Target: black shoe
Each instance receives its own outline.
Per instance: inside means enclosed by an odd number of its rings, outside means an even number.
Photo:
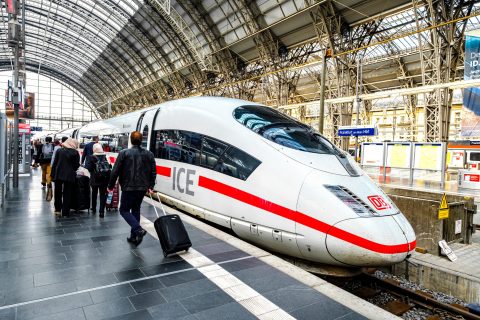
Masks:
[[[135,236],[131,235],[130,237],[127,237],[127,242],[131,243],[135,243]]]
[[[104,218],[104,213],[102,212],[100,212],[99,216],[100,218]]]
[[[143,240],[143,238],[147,233],[147,231],[143,229],[139,230],[141,231],[138,231],[136,235],[134,244],[137,246],[140,245]]]

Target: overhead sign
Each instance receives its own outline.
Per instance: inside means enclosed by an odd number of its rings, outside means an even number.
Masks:
[[[358,126],[340,126],[338,130],[338,136],[373,136],[378,135],[378,131],[376,126],[368,125],[360,125]]]
[[[446,196],[445,192],[442,197],[441,203],[438,212],[438,219],[445,219],[449,217],[449,209],[446,197]]]
[[[31,130],[32,132],[35,131],[39,132],[43,131],[43,127],[37,126],[31,126]]]

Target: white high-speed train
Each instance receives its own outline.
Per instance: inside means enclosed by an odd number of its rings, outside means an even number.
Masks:
[[[166,202],[202,218],[231,229],[239,236],[268,249],[291,256],[322,263],[346,266],[378,266],[394,264],[403,260],[414,250],[416,243],[415,234],[410,224],[394,204],[375,183],[366,176],[351,158],[311,128],[271,108],[247,101],[216,97],[199,97],[172,101],[109,119],[93,122],[71,132],[56,134],[57,139],[63,134],[78,138],[81,144],[90,141],[91,137],[98,136],[109,153],[110,160],[114,162],[118,152],[129,146],[129,133],[135,130],[143,132],[143,145],[155,154],[157,166],[156,188],[163,196]]]

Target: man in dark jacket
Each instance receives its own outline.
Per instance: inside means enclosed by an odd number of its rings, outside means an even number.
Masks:
[[[147,191],[152,193],[155,184],[156,174],[156,166],[153,153],[141,147],[142,139],[142,134],[137,131],[133,131],[130,136],[132,148],[123,150],[119,154],[115,162],[108,187],[108,191],[112,192],[118,177],[122,192],[119,212],[125,220],[131,227],[131,236],[126,240],[138,246],[147,232],[140,226],[140,209],[143,198]]]
[[[98,136],[94,136],[93,138],[92,136],[92,141],[88,143],[84,146],[82,155],[80,163],[86,167],[87,166],[88,166],[88,157],[89,156],[93,155],[93,145],[99,142],[99,138]]]

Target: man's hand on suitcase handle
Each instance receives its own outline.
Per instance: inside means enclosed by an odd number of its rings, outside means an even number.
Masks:
[[[155,193],[154,190],[149,188],[148,191],[148,192],[150,195]]]

